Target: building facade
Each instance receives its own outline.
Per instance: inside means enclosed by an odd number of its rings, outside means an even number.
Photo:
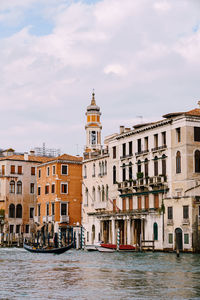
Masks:
[[[82,191],[82,158],[80,157],[64,154],[58,157],[53,158],[47,162],[38,166],[37,169],[37,205],[35,217],[35,222],[41,227],[45,227],[52,235],[60,229],[66,233],[67,229],[80,226],[81,222],[81,213]]]
[[[200,151],[200,109],[195,109],[188,112],[167,114],[160,121],[146,124],[135,125],[133,129],[120,127],[120,133],[106,137],[103,148],[90,148],[90,144],[86,145],[83,164],[84,175],[83,182],[83,224],[86,234],[86,243],[91,244],[101,240],[107,243],[116,243],[117,230],[120,230],[120,243],[146,247],[153,245],[158,250],[173,250],[177,248],[186,251],[197,251],[199,246],[199,209]]]

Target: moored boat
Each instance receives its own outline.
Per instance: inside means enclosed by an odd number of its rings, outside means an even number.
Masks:
[[[132,245],[119,245],[119,250],[126,251],[132,251],[136,250],[136,247]],[[108,244],[110,243],[106,244],[102,243],[101,246],[102,247],[104,248],[117,250],[117,245],[115,244]]]
[[[46,253],[46,254],[50,253],[57,254],[61,254],[67,251],[73,247],[75,245],[72,243],[67,246],[58,248],[38,248],[33,245],[29,245],[25,243],[24,244],[24,249],[30,252],[35,253]]]
[[[112,253],[116,251],[115,249],[100,247],[99,247],[96,249],[100,252],[108,253]]]

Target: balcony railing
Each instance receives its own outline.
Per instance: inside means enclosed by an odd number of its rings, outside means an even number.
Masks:
[[[140,151],[135,153],[135,157],[136,156],[147,154],[149,153],[149,150],[147,149],[145,150],[141,151],[143,150]]]
[[[133,153],[131,153],[124,155],[120,156],[121,161],[123,159],[129,158],[133,156]]]
[[[43,223],[47,223],[48,221],[48,216],[43,216],[42,221],[43,219]]]
[[[154,186],[163,185],[167,180],[167,176],[161,175],[163,176],[157,176],[142,178],[140,178],[136,180],[130,180],[124,181],[120,183],[118,183],[118,190],[130,189],[133,188],[133,189],[142,187],[147,186]]]
[[[182,224],[185,225],[189,225],[190,223],[190,222],[189,218],[185,218],[182,220]]]
[[[40,217],[38,216],[34,216],[34,221],[35,223],[39,223],[40,221]]]
[[[151,149],[152,152],[161,151],[166,149],[167,147],[167,146],[165,143],[164,145],[155,147]]]
[[[55,221],[55,216],[53,215],[49,216],[48,217],[48,222],[52,222]]]
[[[167,225],[173,225],[173,219],[168,219],[167,221]]]
[[[60,218],[60,223],[69,223],[69,216],[67,215],[61,215]]]
[[[100,209],[106,209],[107,208],[107,204],[106,201],[101,201],[103,202],[98,202],[94,203],[94,209],[97,209],[95,210]]]

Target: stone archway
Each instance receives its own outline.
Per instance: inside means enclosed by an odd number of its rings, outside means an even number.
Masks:
[[[176,228],[175,231],[175,245],[176,249],[183,250],[183,238],[182,229],[180,228]]]

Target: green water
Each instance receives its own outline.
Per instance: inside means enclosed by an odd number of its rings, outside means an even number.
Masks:
[[[91,252],[71,250],[64,254],[58,256],[51,254],[32,254],[22,249],[5,249],[0,248],[0,269],[1,273],[0,286],[0,299],[114,299],[200,299],[200,255],[188,254],[181,254],[178,259],[175,254],[157,253],[107,253]]]

